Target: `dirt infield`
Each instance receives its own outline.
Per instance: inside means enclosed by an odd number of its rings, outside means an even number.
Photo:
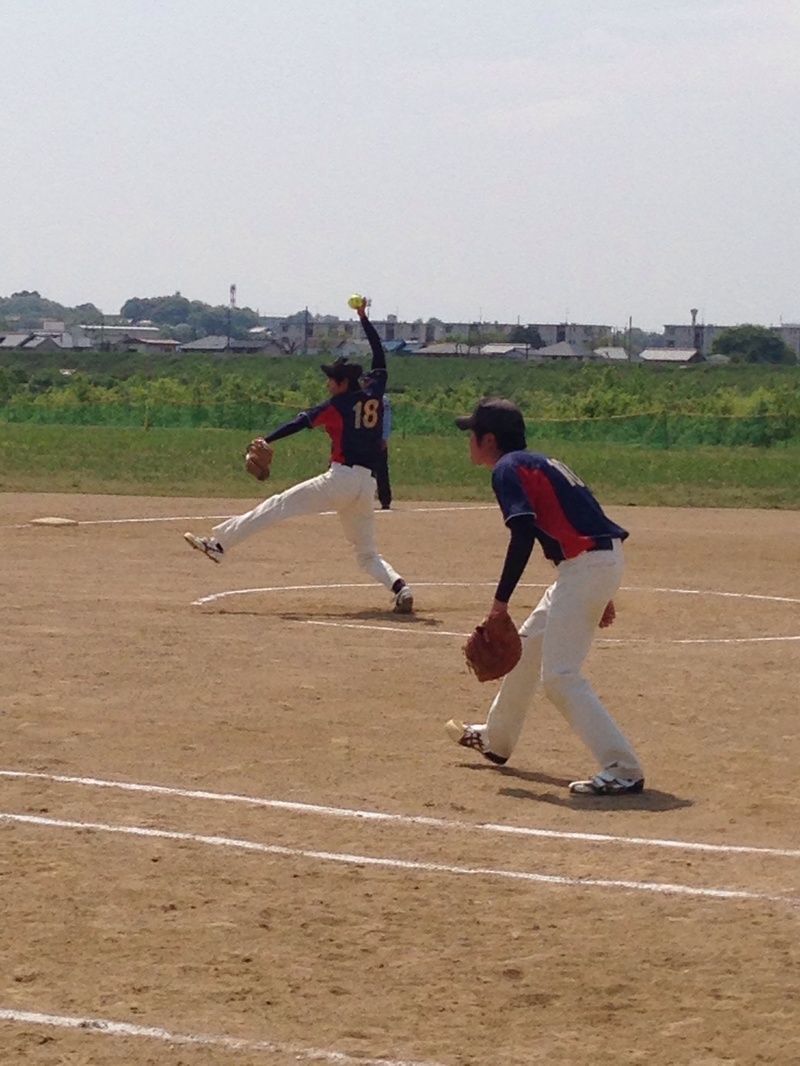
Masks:
[[[797,695],[800,658],[800,571],[797,512],[609,509],[631,531],[617,620],[593,649],[586,671],[646,765],[648,791],[616,801],[568,797],[567,783],[595,769],[553,708],[540,698],[510,765],[499,769],[449,743],[442,728],[449,716],[482,721],[496,685],[478,685],[464,667],[460,644],[489,603],[507,542],[496,508],[407,503],[377,516],[382,553],[416,586],[417,614],[392,616],[389,595],[358,572],[332,516],[296,520],[246,543],[219,567],[189,549],[180,535],[242,508],[242,502],[5,494],[0,497],[3,615],[0,792],[0,1064],[193,1066],[317,1062],[484,1066],[629,1064],[707,1066],[800,1063],[800,887]],[[520,623],[552,573],[539,555],[511,604]],[[78,524],[58,527],[29,524],[42,516],[67,516]]]

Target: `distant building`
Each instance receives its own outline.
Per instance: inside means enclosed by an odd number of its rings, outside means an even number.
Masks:
[[[506,344],[492,343],[481,346],[479,350],[479,355],[484,358],[501,358],[519,360],[524,360],[538,356],[537,351],[524,344]]]
[[[220,335],[209,335],[197,340],[180,344],[176,350],[180,352],[211,353],[217,354],[234,353],[259,353],[284,356],[287,354],[286,350],[272,338],[264,337],[257,339],[242,339]]]
[[[159,337],[160,331],[159,327],[154,325],[110,324],[82,324],[72,328],[72,334],[84,337],[90,341],[93,347],[98,347],[101,343],[112,342],[117,338],[125,336],[139,339],[154,338]]]
[[[694,364],[706,361],[702,353],[694,348],[648,348],[639,353],[635,360],[651,365],[677,366]]]
[[[29,332],[12,332],[5,334],[0,334],[0,348],[5,349],[14,349],[22,347],[27,342],[31,340],[34,335]]]
[[[664,325],[664,332],[665,348],[679,350],[694,349],[705,355],[710,352],[713,340],[724,327],[714,325],[694,323],[685,325]]]
[[[394,314],[383,319],[372,319],[373,323],[385,346],[402,343],[403,347],[395,350],[409,352],[414,345],[422,355],[440,355],[477,356],[483,351],[488,358],[502,354],[494,345],[501,344],[513,345],[510,337],[521,323],[477,322],[445,322],[437,319],[403,322]],[[620,332],[606,324],[541,322],[528,324],[538,331],[544,347],[528,352],[527,358],[601,360],[617,362],[630,361],[631,357],[619,346],[600,343]],[[269,335],[292,351],[307,352],[333,349],[344,337],[360,343],[360,329],[357,318],[339,319],[334,316],[295,315],[289,316],[261,316],[259,326],[250,331],[251,336]],[[715,338],[726,326],[697,322],[697,310],[692,309],[692,321],[684,324],[666,324],[663,332],[664,348],[676,351],[695,350],[708,358]],[[800,324],[782,324],[774,329],[800,358]],[[492,348],[482,343],[482,338],[492,336]],[[514,343],[516,349],[527,347]],[[659,360],[669,364],[676,360]]]
[[[116,352],[139,352],[152,351],[169,353],[177,350],[180,345],[179,341],[173,339],[160,337],[139,337],[128,333],[124,333],[103,342],[105,350]]]
[[[482,345],[472,345],[461,342],[442,342],[423,346],[410,345],[414,355],[472,358],[524,360],[537,357],[539,352],[523,344],[505,344],[493,343]]]
[[[466,357],[468,354],[468,346],[460,343],[437,343],[433,344],[426,344],[418,348],[415,354],[422,356],[435,357]]]
[[[664,325],[665,347],[677,349],[694,348],[700,351],[704,356],[708,356],[711,352],[714,339],[724,330],[731,327],[693,322],[685,325]],[[767,327],[779,336],[800,359],[800,324],[781,324],[777,326]]]
[[[798,359],[800,359],[800,324],[781,324],[776,330],[787,345],[795,354]]]
[[[59,351],[64,347],[58,337],[34,331],[0,334],[0,349],[6,349],[32,351]]]
[[[536,354],[539,359],[555,361],[590,361],[598,359],[595,352],[581,345],[564,341],[551,344],[537,350]]]
[[[424,345],[420,342],[400,340],[384,341],[384,348],[387,354],[392,354],[407,355],[416,354]]]
[[[589,350],[599,340],[604,337],[608,337],[614,332],[610,326],[573,323],[564,323],[555,324],[537,324],[536,327],[545,347],[549,347],[562,343],[570,344],[577,351]]]
[[[435,319],[424,322],[420,319],[409,322],[402,321],[395,315],[390,315],[385,319],[371,319],[384,344],[401,341],[426,347],[442,344],[460,344],[459,354],[467,354],[466,349],[472,354],[481,346],[482,337],[509,337],[519,324],[480,321],[464,322],[445,322]],[[340,320],[334,317],[294,314],[290,316],[260,316],[259,325],[250,331],[251,336],[261,335],[265,332],[290,350],[311,351],[317,350],[328,335],[336,333],[356,337],[361,334],[357,318]],[[572,323],[542,323],[536,327],[545,346],[563,342],[573,345],[577,351],[589,350],[599,339],[610,335],[613,331],[609,325]]]
[[[628,353],[624,348],[615,346],[609,347],[597,347],[594,351],[595,356],[606,360],[618,362],[626,362],[631,360]]]

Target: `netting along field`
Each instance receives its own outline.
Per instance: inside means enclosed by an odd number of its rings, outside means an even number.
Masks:
[[[389,614],[389,595],[358,572],[332,516],[298,520],[248,542],[218,568],[187,547],[180,534],[242,507],[241,501],[4,494],[0,498],[3,553],[2,756],[0,763],[0,1062],[35,1066],[365,1063],[482,1066],[625,1064],[800,1064],[798,906],[800,582],[796,513],[610,508],[632,533],[618,619],[591,651],[587,672],[645,761],[648,792],[617,801],[568,797],[567,782],[594,769],[553,708],[539,699],[511,764],[498,769],[447,741],[442,724],[453,715],[481,721],[495,688],[477,683],[462,664],[462,638],[488,605],[507,539],[493,507],[404,504],[378,517],[381,550],[416,587],[418,614],[407,619]],[[512,602],[519,622],[541,589],[529,583]],[[46,514],[78,519],[64,528],[28,524]],[[551,571],[537,556],[525,578],[545,583]]]

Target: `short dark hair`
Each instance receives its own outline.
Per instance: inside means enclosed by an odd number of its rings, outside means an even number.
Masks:
[[[492,433],[501,452],[505,453],[509,451],[522,450],[527,447],[524,418],[518,407],[509,400],[495,397],[484,397],[476,405],[471,415],[457,418],[456,423],[459,429],[473,431],[479,443],[487,433]]]
[[[504,454],[511,451],[524,450],[527,448],[527,441],[524,433],[516,431],[494,431],[487,429],[474,429],[476,440],[480,443],[487,433],[493,433],[498,449]]]
[[[346,380],[348,384],[348,391],[358,391],[361,387],[361,379],[363,375],[363,367],[359,364],[350,362],[347,357],[340,356],[331,364],[322,364],[320,368],[327,377],[340,383]]]

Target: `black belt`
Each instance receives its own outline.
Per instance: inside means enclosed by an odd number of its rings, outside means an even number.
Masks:
[[[600,551],[609,551],[614,549],[614,537],[606,536],[595,538],[597,543],[592,547],[585,550],[589,552]]]
[[[594,546],[584,550],[584,552],[609,551],[613,550],[617,539],[609,536],[595,538],[596,542]],[[555,565],[559,565],[562,560],[554,561]],[[579,556],[574,556],[570,558],[576,558]]]

